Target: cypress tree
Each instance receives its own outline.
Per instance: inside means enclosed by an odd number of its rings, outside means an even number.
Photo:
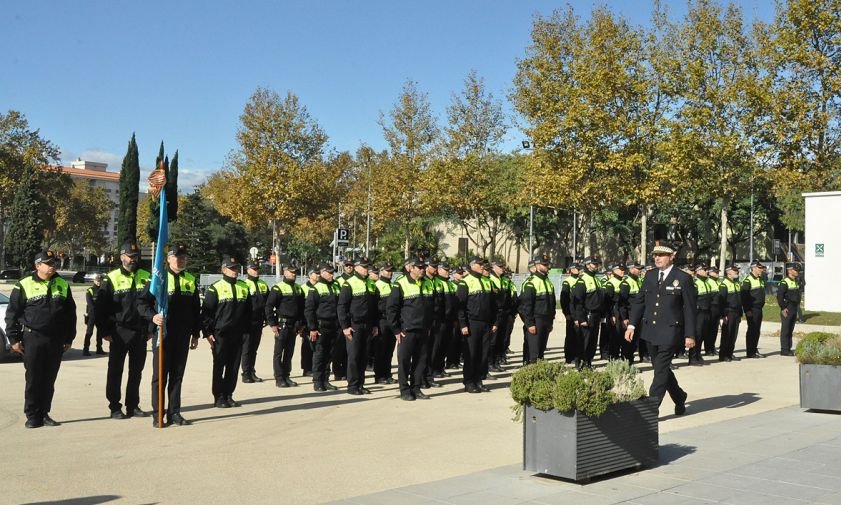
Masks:
[[[11,260],[10,263],[18,266],[22,269],[30,269],[35,255],[40,250],[43,239],[43,222],[40,216],[43,206],[37,195],[33,173],[34,169],[30,166],[26,168],[19,186],[15,194],[9,218],[9,228],[6,237],[6,251]]]
[[[177,221],[178,205],[178,190],[177,186],[178,172],[178,151],[176,151],[169,166],[166,189],[167,193],[167,201],[168,221],[173,222]]]
[[[120,174],[120,188],[118,218],[117,247],[129,240],[133,241],[137,240],[137,213],[140,173],[138,149],[134,132],[128,145],[127,153],[123,161]]]
[[[156,170],[161,164],[162,159],[167,181],[165,188],[167,199],[167,204],[168,222],[173,222],[177,220],[178,202],[177,198],[178,192],[177,188],[178,166],[178,152],[177,150],[170,164],[169,158],[165,154],[163,141],[162,140],[155,166]],[[150,241],[156,242],[159,224],[159,199],[149,198],[150,215],[146,231]]]

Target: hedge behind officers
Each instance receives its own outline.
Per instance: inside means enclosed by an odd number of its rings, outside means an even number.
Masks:
[[[269,293],[265,307],[265,316],[275,338],[273,356],[273,369],[276,386],[282,388],[298,385],[290,379],[291,366],[296,338],[300,328],[305,324],[303,316],[305,297],[303,288],[296,283],[297,268],[292,265],[286,265],[283,269],[283,279],[272,287]],[[308,342],[304,342],[304,346],[309,347]]]
[[[241,358],[243,338],[250,328],[252,304],[248,287],[245,282],[238,280],[240,263],[233,257],[226,257],[222,263],[221,272],[224,276],[207,289],[202,310],[202,323],[204,336],[211,343],[213,355],[212,388],[215,408],[240,407],[239,402],[235,401],[232,396],[236,387]]]
[[[13,351],[22,354],[26,371],[25,378],[24,413],[27,419],[25,423],[26,428],[59,425],[49,415],[54,392],[54,388],[63,353],[70,348],[76,332],[76,308],[68,283],[61,277],[56,275],[56,259],[52,251],[43,251],[35,256],[35,273],[17,282],[11,294],[5,317],[6,333]]]

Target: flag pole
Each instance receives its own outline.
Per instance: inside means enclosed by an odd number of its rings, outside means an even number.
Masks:
[[[163,390],[164,378],[163,355],[164,350],[163,339],[163,325],[167,323],[163,321],[162,325],[158,327],[158,408],[158,425],[159,429],[164,429],[163,418],[164,401]]]
[[[164,319],[158,329],[157,347],[158,367],[158,383],[157,422],[159,430],[164,428],[163,413],[165,403],[163,385],[165,381],[164,372],[164,343],[165,327],[168,308],[168,297],[167,280],[168,274],[164,266],[164,259],[166,255],[166,244],[168,240],[168,221],[166,195],[166,168],[162,159],[159,166],[153,171],[148,178],[150,185],[150,192],[154,198],[159,196],[160,200],[158,236],[156,241],[150,290],[156,299],[157,311]]]

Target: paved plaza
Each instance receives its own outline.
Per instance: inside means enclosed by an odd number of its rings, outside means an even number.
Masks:
[[[257,374],[270,380],[257,384],[239,384],[234,397],[244,404],[240,409],[214,409],[210,389],[211,354],[206,342],[190,354],[183,392],[184,415],[195,425],[154,430],[149,419],[110,420],[104,390],[107,358],[81,356],[83,327],[61,366],[52,414],[63,426],[30,430],[23,428],[23,365],[19,362],[0,363],[0,432],[4,473],[0,503],[121,504],[315,504],[324,503],[383,504],[448,503],[457,504],[571,503],[604,504],[612,503],[667,504],[718,502],[738,504],[841,503],[841,420],[841,416],[798,409],[798,370],[793,358],[779,357],[775,323],[766,323],[760,349],[768,358],[698,367],[681,366],[676,374],[689,395],[687,416],[674,417],[670,400],[662,405],[660,426],[661,460],[659,467],[580,485],[522,472],[522,424],[513,422],[508,387],[514,365],[488,383],[493,392],[476,395],[463,394],[459,376],[443,379],[444,388],[430,390],[430,401],[400,402],[396,385],[371,387],[372,394],[359,397],[339,392],[317,393],[297,369],[293,375],[300,387],[278,390],[270,378],[272,339],[265,330],[258,357]],[[563,322],[559,320],[550,340],[549,358],[561,358]],[[141,389],[142,407],[149,410],[150,352]],[[643,378],[650,383],[651,366],[643,365]],[[743,355],[744,336],[737,342],[737,355]],[[516,329],[514,342],[521,341],[520,329]],[[513,361],[521,359],[516,344]]]

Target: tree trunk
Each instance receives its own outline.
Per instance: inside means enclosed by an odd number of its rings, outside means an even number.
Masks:
[[[726,200],[722,203],[721,218],[721,234],[720,247],[719,268],[723,273],[725,269],[725,262],[727,242],[727,213],[728,201]]]
[[[647,222],[648,206],[642,206],[641,227],[641,236],[640,240],[639,261],[641,264],[645,264],[647,253]]]

